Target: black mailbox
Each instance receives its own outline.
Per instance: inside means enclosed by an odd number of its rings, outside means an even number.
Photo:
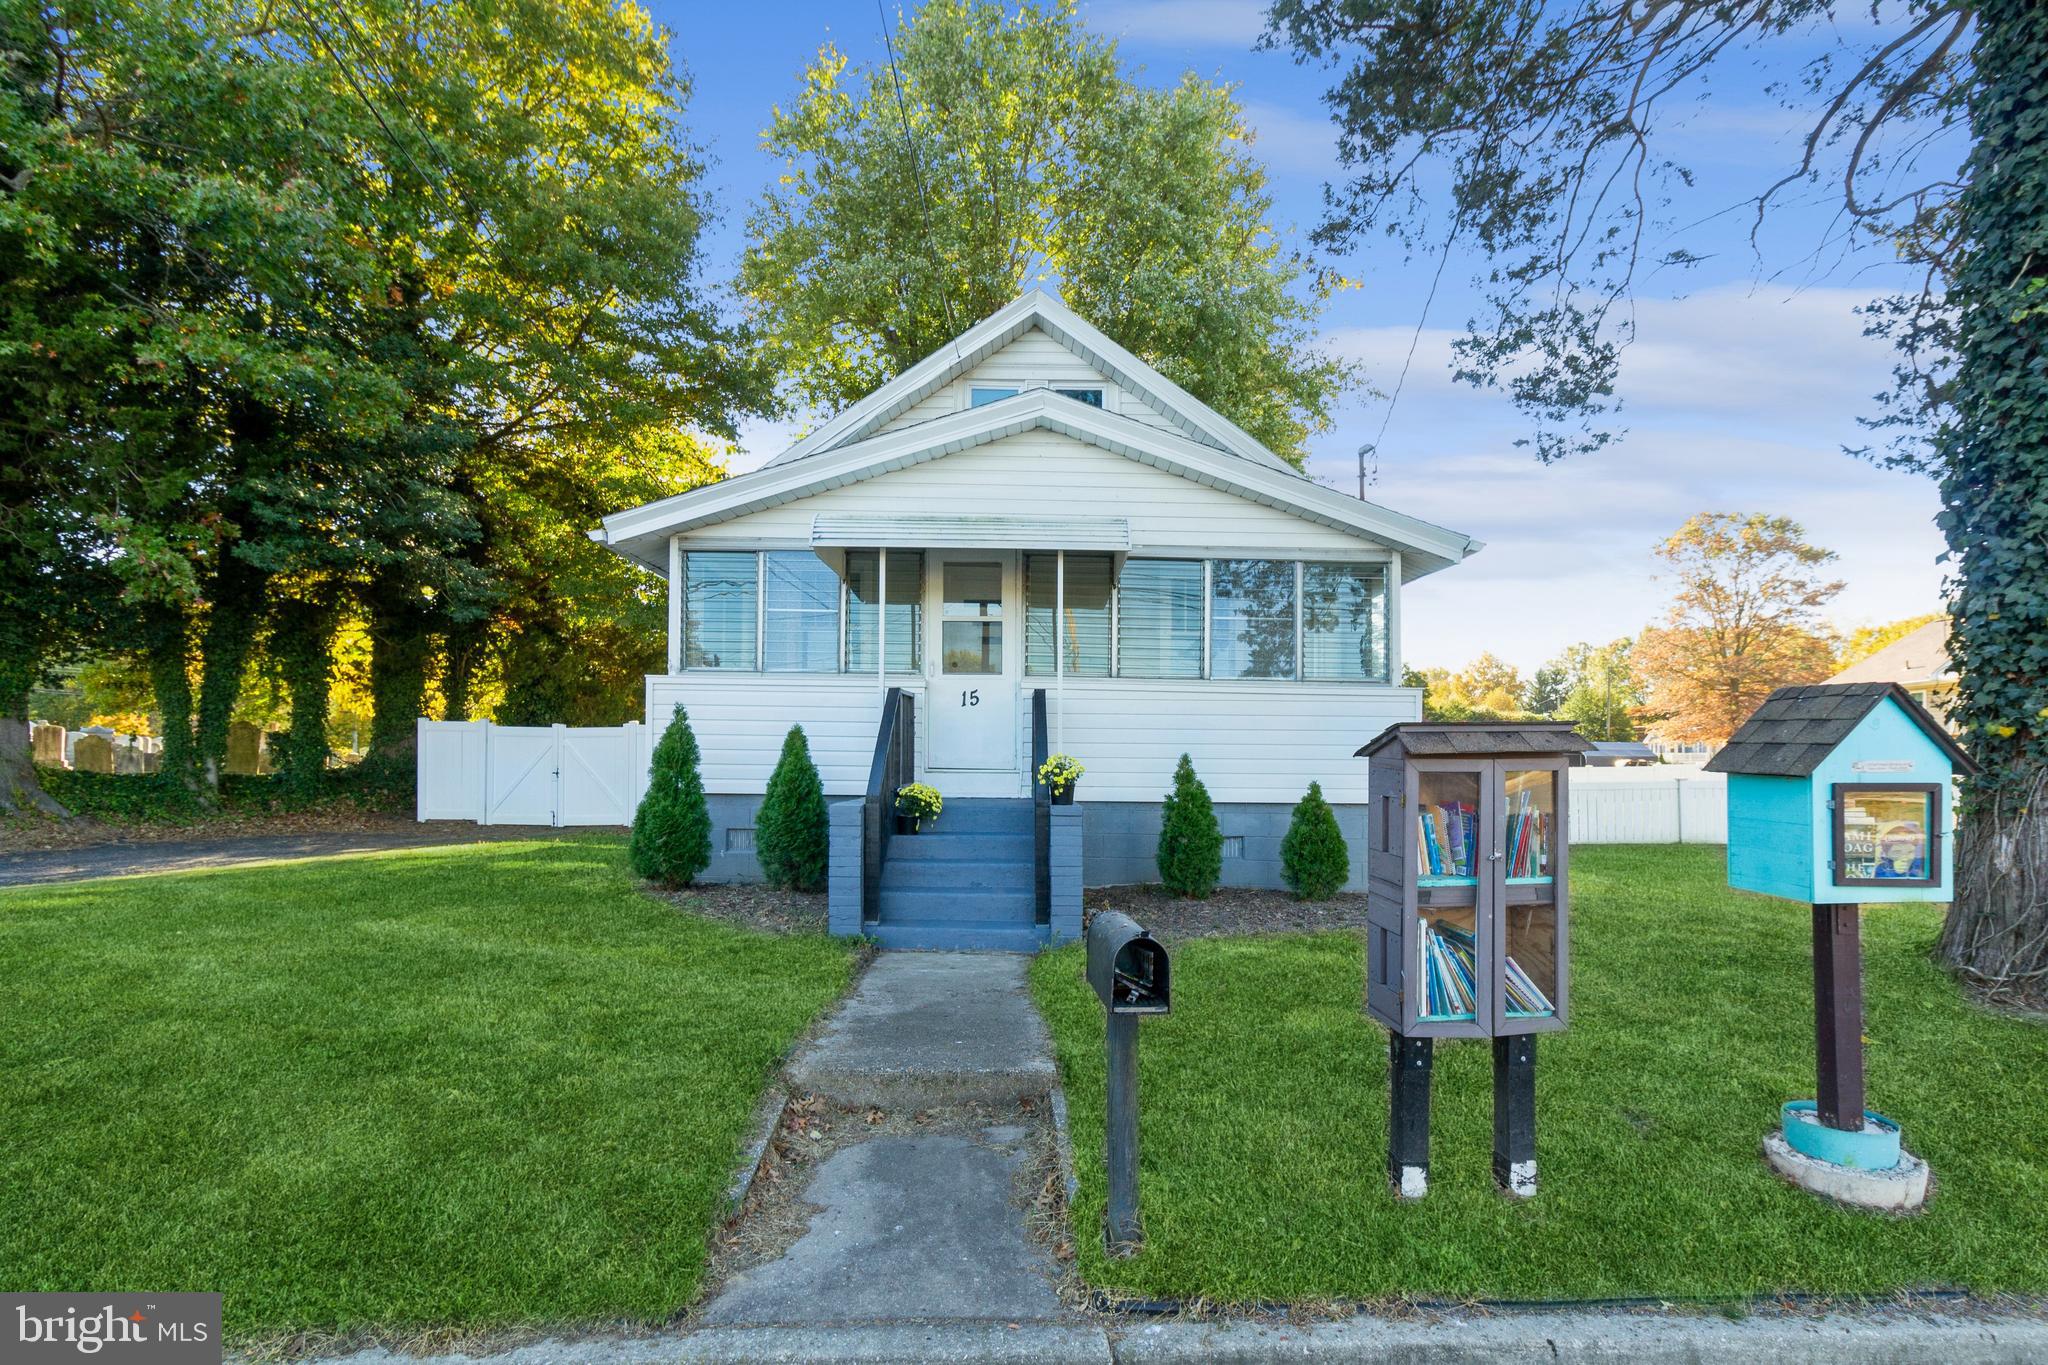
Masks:
[[[1171,1002],[1169,959],[1164,947],[1128,916],[1117,912],[1099,912],[1092,917],[1087,932],[1087,977],[1109,1014],[1116,1015],[1169,1014]]]

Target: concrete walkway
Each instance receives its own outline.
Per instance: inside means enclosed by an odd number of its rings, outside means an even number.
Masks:
[[[284,861],[514,839],[554,838],[565,832],[549,826],[480,826],[467,822],[427,822],[415,829],[121,842],[67,849],[39,850],[0,854],[0,886],[60,883],[119,876],[186,871],[263,862]]]
[[[801,1235],[776,1258],[735,1275],[691,1320],[708,1328],[930,1327],[935,1324],[1079,1325],[1056,1291],[1058,1268],[1043,1245],[1029,1234],[1022,1194],[1032,1164],[1032,1134],[1018,1102],[1045,1097],[1057,1082],[1045,1030],[1027,993],[1024,957],[1004,954],[900,953],[881,954],[822,1031],[786,1068],[790,1088],[843,1109],[923,1118],[913,1130],[864,1134],[823,1160],[797,1198],[814,1210]],[[757,1332],[716,1339],[759,1342]]]

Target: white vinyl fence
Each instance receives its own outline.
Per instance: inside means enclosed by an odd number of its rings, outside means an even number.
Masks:
[[[1726,776],[1690,766],[1661,765],[1641,768],[1576,768],[1570,775],[1569,835],[1573,844],[1681,843],[1725,843],[1727,839]]]
[[[616,727],[500,726],[486,721],[450,722],[422,719],[417,722],[417,819],[473,820],[479,823],[565,826],[630,824],[646,784],[650,752],[646,728],[637,721]]]

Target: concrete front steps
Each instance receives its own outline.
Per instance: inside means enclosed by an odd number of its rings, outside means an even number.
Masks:
[[[1037,922],[1034,808],[1029,799],[956,799],[946,802],[940,818],[916,835],[897,835],[889,841],[881,876],[878,921],[869,931],[885,948],[1035,952],[1049,943],[1049,930]]]

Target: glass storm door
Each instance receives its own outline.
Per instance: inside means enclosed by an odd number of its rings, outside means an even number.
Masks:
[[[991,551],[935,551],[931,575],[933,648],[928,650],[929,768],[1005,775],[986,792],[962,791],[966,794],[1008,794],[1016,784],[1019,736],[1017,679],[1024,647],[1014,554]]]

